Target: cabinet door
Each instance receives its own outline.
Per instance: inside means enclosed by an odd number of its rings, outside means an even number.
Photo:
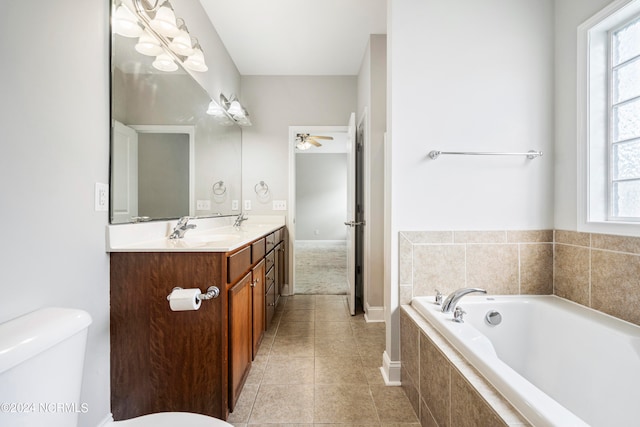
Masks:
[[[234,286],[228,291],[229,307],[229,407],[232,412],[234,409],[247,376],[251,365],[252,349],[252,300],[251,271]]]
[[[252,290],[252,322],[253,326],[252,333],[253,338],[252,345],[252,358],[255,359],[257,352],[265,331],[265,294],[266,290],[265,285],[265,262],[264,259],[252,269],[252,280],[251,284]]]

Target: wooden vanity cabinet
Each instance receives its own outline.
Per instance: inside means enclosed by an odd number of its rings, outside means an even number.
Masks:
[[[181,411],[201,413],[226,420],[228,412],[227,294],[225,290],[226,260],[225,253],[123,253],[113,252],[110,256],[111,404],[114,420],[123,420],[150,413],[166,411]],[[204,292],[211,285],[217,286],[221,292],[217,298],[203,301],[198,311],[171,311],[167,298],[174,287],[199,288]]]
[[[150,413],[170,411],[199,413],[226,420],[230,411],[234,409],[266,329],[273,316],[281,288],[283,257],[276,248],[283,247],[284,227],[229,253],[211,252],[113,252],[110,256],[111,282],[111,408],[115,420],[127,419]],[[167,297],[174,287],[198,288],[204,293],[210,285],[221,289],[218,298],[203,301],[197,311],[171,311]]]

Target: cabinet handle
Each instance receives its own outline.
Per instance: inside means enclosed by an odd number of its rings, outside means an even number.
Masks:
[[[258,282],[259,284],[260,279],[259,278],[257,279],[256,280],[251,282],[250,286],[253,287],[255,287]]]

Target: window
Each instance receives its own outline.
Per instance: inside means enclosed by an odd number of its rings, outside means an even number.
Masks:
[[[611,59],[608,76],[610,105],[608,115],[610,126],[609,135],[609,155],[611,159],[609,187],[609,197],[610,219],[633,220],[640,220],[640,17],[634,17],[630,22],[628,21],[610,32],[609,43],[609,55]]]
[[[578,28],[579,47],[578,56],[579,165],[578,190],[578,227],[580,231],[640,235],[640,0],[617,0]]]

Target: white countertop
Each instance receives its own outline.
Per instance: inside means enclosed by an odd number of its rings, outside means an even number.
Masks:
[[[285,216],[249,216],[247,220],[242,223],[241,227],[233,227],[234,217],[211,218],[190,220],[188,224],[194,224],[198,227],[188,231],[182,239],[167,239],[178,220],[147,223],[107,225],[106,246],[106,252],[229,252],[245,245],[276,230],[285,225]]]

